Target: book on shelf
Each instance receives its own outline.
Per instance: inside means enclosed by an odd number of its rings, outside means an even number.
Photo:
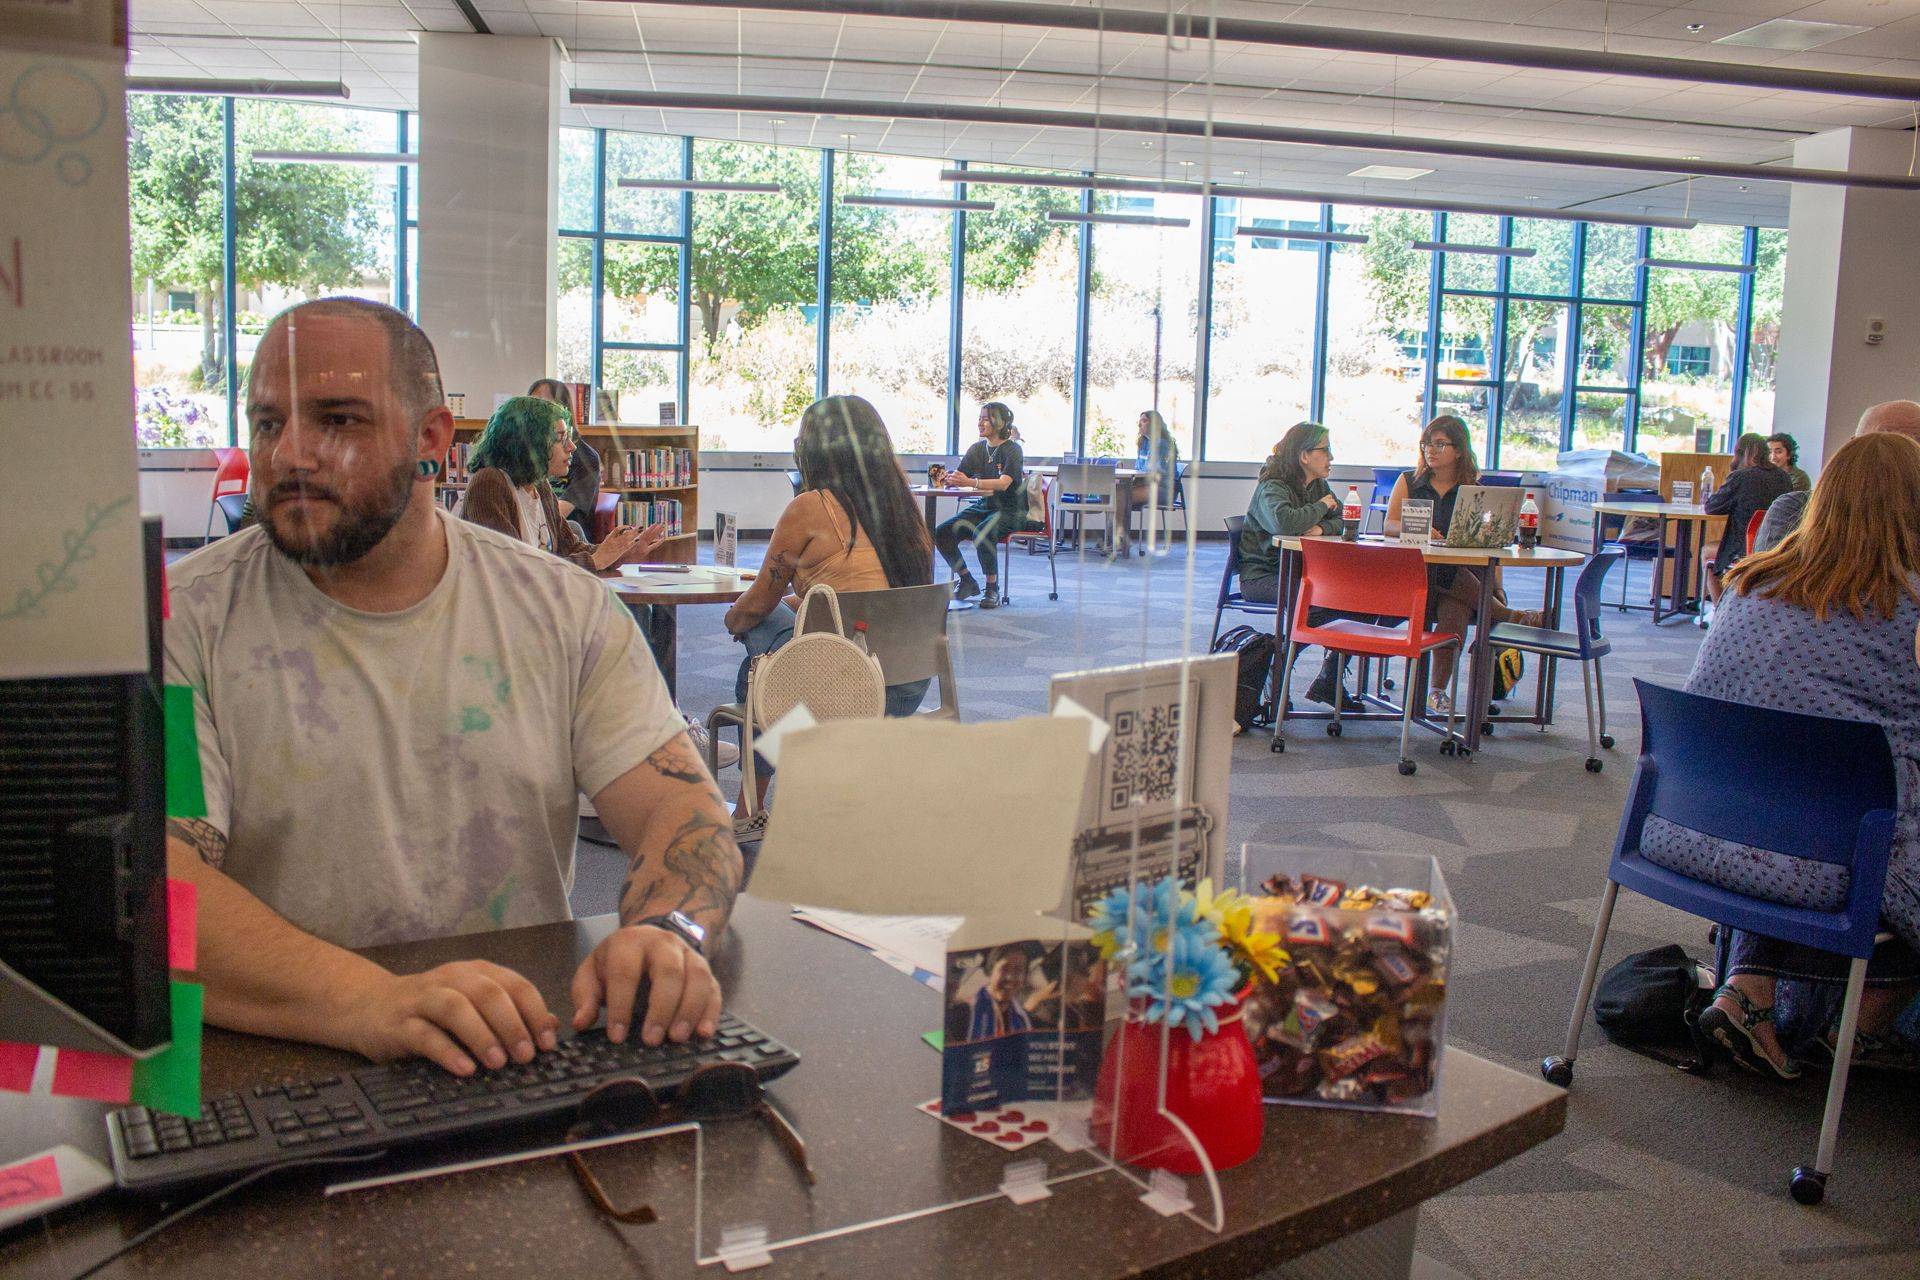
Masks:
[[[684,503],[673,499],[638,500],[622,500],[617,507],[615,518],[617,524],[645,528],[657,523],[665,523],[667,537],[679,536],[685,532],[683,523]]]
[[[647,449],[608,449],[602,454],[603,484],[610,488],[662,488],[688,485],[692,483],[694,462],[692,451],[684,448],[651,448]]]
[[[449,449],[444,468],[444,483],[451,485],[466,484],[471,478],[469,462],[477,442],[456,442]]]

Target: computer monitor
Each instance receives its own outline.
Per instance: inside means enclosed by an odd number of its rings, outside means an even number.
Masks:
[[[158,516],[143,520],[149,670],[127,675],[53,677],[0,681],[0,965],[0,1039],[91,1049],[121,1048],[143,1053],[165,1045],[170,1033],[165,834],[163,683],[161,628],[163,544]]]

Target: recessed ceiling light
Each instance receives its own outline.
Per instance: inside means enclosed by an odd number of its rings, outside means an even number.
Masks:
[[[1691,161],[1699,161],[1702,157],[1696,154],[1697,155],[1687,155],[1683,157],[1684,160]]]
[[[1143,148],[1151,149],[1155,144],[1150,140],[1143,140],[1140,145]]]
[[[1372,164],[1352,171],[1348,176],[1399,181],[1411,180],[1435,172],[1430,168]]]
[[[1189,160],[1182,160],[1178,162],[1182,167],[1194,167],[1196,162]]]
[[[1232,170],[1232,176],[1239,177],[1243,177],[1248,175],[1248,171],[1242,170]]]
[[[1784,51],[1804,51],[1852,36],[1869,32],[1872,28],[1865,26],[1784,18],[1777,18],[1715,39],[1714,43],[1739,45]]]
[[[1699,22],[1687,23],[1685,30],[1691,33],[1697,33],[1704,30],[1706,24]]]

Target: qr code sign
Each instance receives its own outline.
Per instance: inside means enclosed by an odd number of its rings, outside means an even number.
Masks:
[[[1117,712],[1110,721],[1113,733],[1107,791],[1109,811],[1119,811],[1136,804],[1152,807],[1170,805],[1175,801],[1180,741],[1180,705],[1178,701]]]

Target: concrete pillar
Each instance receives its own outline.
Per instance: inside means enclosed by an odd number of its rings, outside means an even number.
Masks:
[[[550,374],[556,338],[558,135],[564,89],[557,46],[550,38],[419,33],[420,165],[420,323],[437,346],[447,392],[464,394],[468,416],[486,417],[498,393],[522,394],[533,380]]]
[[[1801,466],[1811,472],[1850,438],[1859,414],[1870,405],[1893,399],[1920,399],[1920,241],[1915,238],[1920,199],[1911,193],[1797,185],[1792,189],[1775,410],[1776,429],[1795,434],[1801,443]],[[1905,174],[1913,160],[1914,135],[1911,131],[1845,128],[1803,139],[1794,146],[1794,165],[1865,173]],[[1881,342],[1869,344],[1869,323],[1876,318],[1885,324]]]

